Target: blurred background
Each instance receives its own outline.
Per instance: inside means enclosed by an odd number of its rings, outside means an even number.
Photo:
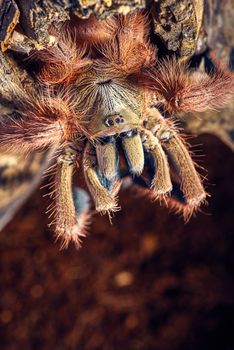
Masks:
[[[0,233],[0,350],[7,350],[143,350],[234,350],[234,223],[234,202],[233,113],[233,103],[220,114],[210,112],[198,119],[187,119],[186,130],[195,134],[203,134],[191,142],[199,145],[200,154],[204,155],[198,163],[208,170],[206,185],[207,191],[210,195],[207,206],[186,224],[183,220],[158,203],[153,203],[147,198],[137,195],[137,188],[130,187],[123,189],[120,194],[121,211],[115,214],[111,225],[107,216],[95,215],[88,236],[84,238],[82,248],[78,251],[72,246],[60,252],[59,243],[55,242],[53,232],[48,229],[49,219],[45,213],[48,202],[43,196],[47,190],[37,189],[7,226]],[[234,60],[234,37],[233,32],[234,0],[206,0],[204,21],[197,45],[193,42],[192,53],[196,49],[196,59],[207,56],[209,49],[214,50],[223,64]],[[162,20],[164,20],[164,4],[172,8],[173,2],[169,0],[159,1],[148,1],[157,20],[152,26],[155,35],[161,35],[160,40],[167,49],[176,43],[187,50],[176,54],[186,57],[190,37],[178,35],[178,23],[172,18],[171,31],[162,31],[157,13],[162,5]],[[14,188],[7,187],[9,198],[4,193],[4,182],[0,182],[0,196],[2,205],[22,191],[22,183],[32,179],[30,171],[26,175],[19,171],[14,178]],[[34,27],[39,42],[43,20],[47,13],[42,11],[37,19],[40,24]],[[187,14],[185,5],[191,0],[182,0],[174,2]],[[199,26],[192,16],[190,28],[198,30]],[[33,166],[33,174],[39,174],[38,167]],[[16,165],[20,168],[21,162],[17,157]],[[31,0],[22,4],[35,3]],[[209,132],[220,137],[205,134]],[[181,19],[188,23],[186,16]],[[194,0],[194,4],[203,3]],[[178,44],[178,40],[182,40],[182,45]],[[178,36],[175,42],[174,34]],[[31,164],[33,160],[26,159]],[[26,14],[22,19],[27,20]],[[7,5],[8,1],[1,2]]]
[[[42,350],[57,349],[117,350],[121,349],[138,350],[196,350],[234,350],[234,283],[233,279],[234,249],[233,223],[234,193],[233,179],[234,163],[232,151],[214,136],[204,135],[195,141],[204,145],[200,147],[204,155],[203,162],[208,170],[209,181],[207,189],[211,196],[207,207],[186,225],[183,220],[156,203],[152,203],[146,198],[138,198],[131,187],[122,191],[119,198],[123,211],[116,213],[111,226],[107,217],[95,215],[89,236],[83,240],[83,247],[78,251],[72,246],[64,251],[59,251],[59,244],[54,242],[53,234],[47,228],[48,220],[44,213],[48,202],[42,198],[43,191],[38,189],[0,235],[0,348],[6,350],[25,349]]]

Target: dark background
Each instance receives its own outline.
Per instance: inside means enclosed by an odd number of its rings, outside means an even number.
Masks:
[[[111,226],[107,217],[96,215],[88,237],[84,239],[82,248],[78,252],[72,245],[68,250],[60,251],[58,243],[54,243],[53,234],[47,228],[48,220],[45,214],[47,203],[42,197],[43,191],[38,189],[16,216],[0,235],[0,326],[0,349],[8,350],[21,349],[38,349],[117,350],[121,349],[136,350],[196,350],[234,350],[234,294],[233,272],[234,254],[233,217],[234,199],[233,172],[234,168],[233,153],[216,138],[205,135],[195,141],[202,144],[203,164],[208,170],[209,183],[206,188],[211,195],[208,206],[186,225],[183,220],[156,203],[151,203],[149,199],[137,197],[132,188],[121,191],[120,200],[122,211],[116,214]]]

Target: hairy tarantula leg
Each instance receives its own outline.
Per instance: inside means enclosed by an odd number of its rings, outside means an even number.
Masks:
[[[122,145],[126,158],[129,168],[130,172],[134,174],[140,175],[142,173],[144,165],[144,153],[141,138],[137,131],[138,130],[132,130],[121,134],[122,144]]]
[[[185,195],[186,201],[188,205],[195,208],[201,204],[204,200],[206,196],[206,193],[203,186],[200,178],[196,170],[192,159],[181,138],[174,132],[170,135],[168,130],[168,139],[163,141],[163,145],[170,156],[171,156],[172,160],[178,168],[179,174],[181,176],[182,184],[182,190]]]
[[[184,143],[177,133],[173,124],[169,124],[170,122],[163,118],[159,111],[154,108],[147,108],[147,123],[146,127],[152,131],[162,144],[163,147],[170,157],[176,166],[179,174],[181,178],[182,184],[181,188],[185,196],[186,201],[189,206],[196,208],[206,198],[206,193],[204,189],[200,178],[196,170],[192,159]]]
[[[172,60],[167,59],[157,63],[156,67],[143,73],[142,85],[150,92],[153,92],[154,96],[153,100],[157,95],[156,104],[159,96],[163,98],[163,103],[168,111],[173,113],[188,112],[202,112],[222,108],[226,106],[232,98],[234,93],[234,74],[224,67],[217,61],[216,66],[212,73],[208,74],[200,72],[191,72],[185,62],[179,62],[176,58],[170,59]]]
[[[151,188],[154,194],[159,195],[163,195],[169,193],[172,189],[172,185],[170,177],[170,171],[168,161],[164,151],[159,141],[152,133],[153,132],[143,129],[142,130],[142,141],[146,151],[150,152],[152,155],[156,164],[156,172],[151,184]]]
[[[118,156],[117,152],[115,139],[112,135],[108,137],[102,138],[101,140],[96,143],[95,147],[96,149],[96,153],[99,167],[101,171],[106,178],[111,181],[117,177],[118,169]]]
[[[116,195],[119,189],[119,183],[115,182],[114,184],[103,177],[103,175],[98,168],[96,156],[92,145],[88,142],[85,148],[83,160],[83,165],[85,178],[87,185],[95,203],[96,211],[104,213],[109,212],[113,211],[113,212],[118,210]]]
[[[57,163],[57,169],[55,181],[55,189],[56,202],[55,211],[55,231],[57,238],[62,238],[62,248],[66,248],[71,240],[73,241],[78,248],[81,244],[81,240],[80,238],[85,236],[86,229],[89,222],[89,214],[87,209],[82,214],[77,214],[72,193],[72,177],[76,161],[76,154],[68,146],[64,153],[58,158]]]

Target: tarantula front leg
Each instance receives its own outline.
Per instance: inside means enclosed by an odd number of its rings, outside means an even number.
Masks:
[[[84,173],[87,185],[95,203],[96,210],[99,212],[108,213],[112,211],[113,212],[118,210],[116,195],[119,189],[119,183],[116,181],[111,181],[106,178],[99,168],[98,164],[95,150],[91,143],[87,142],[84,153],[83,160],[83,165]]]
[[[183,142],[179,136],[175,132],[170,137],[168,133],[169,139],[162,140],[165,148],[172,160],[179,169],[179,173],[182,179],[182,190],[185,195],[187,204],[192,207],[196,208],[203,202],[206,196],[206,193],[203,186],[200,178],[195,168],[194,164],[190,155]]]
[[[168,193],[172,190],[172,185],[170,177],[170,172],[167,157],[157,137],[156,138],[151,130],[142,129],[141,134],[142,138],[142,142],[144,146],[146,151],[150,152],[154,159],[156,167],[156,172],[151,184],[151,189],[156,196],[164,195]]]
[[[175,167],[181,179],[181,189],[184,194],[186,202],[191,208],[191,209],[196,208],[205,200],[206,194],[200,178],[195,168],[194,164],[190,155],[184,143],[178,134],[173,126],[168,120],[164,119],[158,111],[154,108],[148,108],[148,113],[149,111],[147,125],[146,127],[154,131],[154,134],[161,143],[163,148],[172,162]]]
[[[73,241],[78,248],[81,244],[80,238],[85,236],[86,231],[89,221],[89,215],[88,210],[84,210],[83,212],[77,213],[73,198],[72,185],[72,178],[75,166],[77,162],[77,152],[68,146],[64,150],[57,160],[54,187],[51,197],[55,195],[55,208],[52,207],[53,213],[50,215],[54,215],[55,220],[51,223],[55,225],[55,232],[58,238],[62,238],[62,248],[66,248],[71,240]]]

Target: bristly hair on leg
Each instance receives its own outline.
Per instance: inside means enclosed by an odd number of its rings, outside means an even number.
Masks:
[[[35,119],[33,123],[30,117],[23,117],[17,113],[13,113],[15,114],[3,116],[3,121],[0,125],[0,131],[3,135],[0,141],[0,147],[6,148],[11,151],[18,150],[25,153],[31,152],[35,150],[44,149],[60,143],[63,134],[60,123],[57,121],[47,121],[49,119],[41,118],[36,121]]]
[[[74,22],[73,20],[69,21],[64,25],[69,32],[76,32],[76,43],[79,47],[83,45],[84,41],[87,44],[88,50],[98,44],[104,43],[111,40],[116,34],[118,27],[118,19],[114,16],[108,16],[108,18],[99,20],[92,13],[89,18],[85,19],[76,17]]]
[[[149,43],[148,32],[149,27],[147,18],[142,11],[137,11],[133,13],[123,16],[119,16],[118,21],[119,23],[118,30],[115,37],[111,40],[103,44],[97,46],[98,49],[104,57],[104,60],[99,62],[104,66],[115,74],[120,74],[124,76],[138,73],[138,72],[147,67],[151,67],[155,62],[156,58],[156,50],[154,46]]]
[[[32,54],[32,56],[36,56],[43,64],[38,76],[39,82],[46,84],[63,84],[68,85],[76,80],[79,73],[83,72],[92,64],[92,60],[90,59],[88,54],[87,45],[83,43],[83,45],[78,47],[76,43],[76,31],[73,36],[66,28],[64,24],[60,29],[53,29],[53,34],[57,37],[57,42],[55,46],[49,47]]]
[[[173,185],[173,189],[170,196],[164,199],[164,204],[170,209],[178,214],[181,214],[187,224],[191,217],[196,215],[197,212],[201,211],[201,205],[206,205],[207,201],[206,199],[209,194],[205,189],[204,182],[207,178],[206,175],[202,174],[199,170],[205,171],[205,169],[194,160],[196,156],[191,149],[191,145],[186,140],[188,137],[177,132],[172,142],[166,148],[170,155],[170,165],[171,177]]]
[[[18,148],[26,152],[49,147],[56,145],[63,141],[68,140],[78,136],[83,137],[83,136],[90,137],[82,121],[82,117],[78,118],[75,111],[76,101],[73,91],[69,89],[59,91],[56,95],[51,89],[37,95],[24,94],[23,98],[19,94],[16,105],[16,112],[11,115],[6,115],[1,118],[0,130],[1,134],[0,147]]]
[[[52,183],[50,186],[50,191],[49,195],[53,202],[48,208],[48,212],[53,219],[50,226],[54,226],[55,230],[56,238],[62,241],[61,247],[62,249],[67,248],[70,242],[73,242],[78,249],[81,245],[81,239],[86,236],[87,231],[90,224],[91,212],[87,209],[86,209],[79,213],[77,213],[74,201],[72,189],[72,178],[74,169],[77,162],[77,156],[73,150],[67,147],[61,152],[61,155],[57,159],[56,168],[51,170],[54,171]]]
[[[156,93],[164,98],[165,106],[169,112],[175,113],[186,112],[202,112],[211,109],[218,109],[224,107],[230,100],[234,92],[234,74],[218,64],[214,71],[210,74],[195,72],[190,72],[186,64],[187,63],[179,62],[175,58],[164,60],[157,64],[156,68],[150,70],[142,75],[141,82],[145,88]]]
[[[88,142],[85,147],[83,158],[83,167],[86,183],[88,187],[90,193],[94,201],[96,211],[97,211],[103,214],[108,213],[110,217],[110,212],[115,212],[119,210],[118,203],[118,199],[117,195],[119,191],[121,183],[115,179],[109,182],[107,187],[101,181],[102,174],[100,174],[97,168],[97,161],[96,154],[93,153],[93,146]]]
[[[195,216],[196,216],[197,213],[201,211],[200,206],[192,206],[186,203],[183,203],[179,201],[172,197],[168,196],[169,197],[164,198],[162,203],[167,207],[173,212],[178,215],[182,215],[181,216],[184,220],[185,223],[188,223],[191,218]],[[207,202],[203,202],[203,206],[205,204],[206,206]]]

